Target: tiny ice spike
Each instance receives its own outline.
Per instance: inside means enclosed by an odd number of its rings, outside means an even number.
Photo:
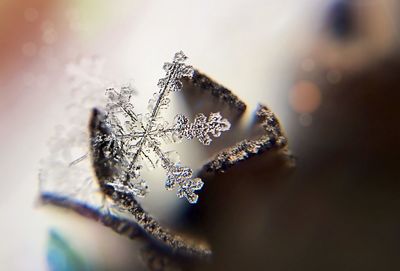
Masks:
[[[165,63],[163,67],[166,73],[165,77],[160,79],[158,83],[159,91],[154,94],[148,105],[148,112],[144,115],[134,113],[132,101],[133,89],[129,87],[122,88],[119,92],[114,89],[107,89],[108,100],[106,111],[105,124],[111,132],[106,138],[95,138],[97,146],[106,146],[106,159],[111,159],[118,162],[118,169],[114,175],[107,180],[107,184],[111,186],[116,190],[131,193],[136,196],[144,196],[147,192],[147,185],[140,177],[142,168],[145,163],[149,164],[152,169],[159,165],[166,171],[166,179],[165,186],[167,190],[177,189],[177,194],[179,198],[185,197],[191,203],[197,203],[198,197],[194,191],[202,189],[203,183],[201,179],[192,177],[194,171],[172,158],[171,151],[165,151],[162,147],[163,143],[175,142],[183,138],[190,139],[197,138],[203,145],[209,145],[214,137],[219,137],[223,131],[229,130],[231,124],[218,113],[211,113],[208,117],[201,113],[197,115],[191,124],[186,116],[180,114],[176,116],[174,124],[170,125],[163,118],[161,112],[169,107],[169,93],[182,90],[181,78],[191,78],[194,71],[192,67],[183,63],[187,58],[182,51],[176,53],[172,63]]]

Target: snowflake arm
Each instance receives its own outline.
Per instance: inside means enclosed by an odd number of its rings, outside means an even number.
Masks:
[[[149,105],[150,113],[147,114],[148,120],[146,127],[144,129],[144,134],[139,140],[137,144],[138,150],[134,155],[132,159],[132,166],[136,163],[139,156],[143,151],[142,150],[146,144],[149,139],[149,135],[153,128],[153,127],[157,125],[159,116],[161,109],[167,109],[170,101],[168,97],[170,91],[177,91],[181,90],[182,86],[180,79],[183,77],[191,77],[193,73],[193,68],[183,63],[187,58],[181,51],[175,54],[174,59],[172,63],[165,63],[164,68],[166,72],[165,78],[160,79],[158,85],[160,91],[154,94],[154,100],[150,100]]]
[[[215,137],[219,137],[223,131],[228,131],[230,128],[230,124],[227,119],[223,119],[219,112],[215,113],[211,113],[208,118],[203,114],[201,113],[197,115],[192,123],[190,123],[187,117],[180,114],[175,117],[175,124],[170,131],[176,135],[180,138],[184,137],[189,140],[195,138],[197,138],[202,144],[206,145],[210,145],[212,140],[209,134]]]
[[[180,198],[185,197],[192,204],[196,203],[198,199],[198,195],[196,195],[193,191],[200,190],[203,185],[203,183],[200,178],[196,178],[192,179],[193,170],[187,167],[183,166],[179,163],[175,163],[156,145],[152,145],[153,149],[161,161],[161,165],[167,172],[167,179],[165,183],[166,190],[172,190],[177,187],[177,196]]]

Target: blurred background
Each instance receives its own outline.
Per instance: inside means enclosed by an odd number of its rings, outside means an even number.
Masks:
[[[400,232],[400,175],[398,169],[400,143],[399,112],[400,30],[400,3],[395,0],[346,0],[216,1],[96,1],[0,0],[0,164],[2,175],[0,182],[0,208],[1,218],[0,270],[145,270],[135,242],[120,236],[99,224],[73,214],[43,208],[38,204],[40,159],[48,154],[47,142],[54,133],[56,125],[65,122],[65,107],[73,102],[74,93],[84,89],[88,82],[102,95],[105,85],[131,82],[141,94],[137,102],[138,107],[145,106],[162,74],[162,63],[169,60],[176,51],[183,50],[189,57],[189,63],[234,92],[249,105],[243,123],[250,122],[257,103],[267,104],[279,117],[289,139],[289,146],[297,161],[297,166],[286,174],[269,176],[245,163],[239,177],[243,184],[229,188],[226,198],[233,200],[240,197],[246,208],[210,200],[215,206],[209,237],[218,254],[213,270],[399,270]],[[172,195],[164,200],[154,187],[155,195],[148,205],[152,214],[169,224],[176,224],[176,210],[182,207]],[[182,156],[189,158],[193,146],[185,145]],[[209,154],[198,149],[200,163]],[[267,163],[269,159],[260,157],[255,163]]]

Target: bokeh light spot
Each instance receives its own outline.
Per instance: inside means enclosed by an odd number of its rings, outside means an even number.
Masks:
[[[42,39],[44,43],[49,44],[53,44],[57,39],[57,33],[54,28],[51,28],[44,30],[42,34]]]
[[[291,91],[289,95],[289,101],[291,106],[293,110],[299,113],[311,113],[315,111],[320,106],[321,102],[321,92],[317,85],[311,81],[305,80],[301,80],[295,84]]]
[[[37,9],[33,8],[28,8],[26,9],[25,9],[24,13],[24,17],[27,22],[33,22],[37,20],[39,16],[39,13]]]
[[[327,73],[326,77],[328,82],[332,84],[335,84],[340,83],[341,79],[342,79],[342,75],[341,72],[340,72],[336,70],[331,70]]]

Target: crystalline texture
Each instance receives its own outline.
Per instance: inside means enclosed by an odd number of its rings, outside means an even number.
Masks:
[[[102,153],[106,154],[105,158],[113,161],[119,168],[105,182],[118,191],[129,192],[136,196],[144,196],[147,191],[147,185],[139,176],[145,162],[152,167],[161,166],[166,172],[166,179],[165,186],[167,190],[177,189],[177,194],[179,198],[185,197],[190,203],[196,203],[199,197],[194,192],[202,188],[204,182],[199,178],[192,178],[193,171],[171,157],[171,153],[163,150],[161,142],[169,141],[173,142],[182,138],[191,139],[196,138],[205,145],[209,145],[212,140],[211,136],[217,137],[221,135],[221,132],[229,130],[231,124],[218,113],[211,113],[208,117],[203,114],[198,114],[192,123],[183,115],[177,115],[174,124],[170,125],[163,118],[161,112],[168,108],[170,100],[168,97],[171,92],[176,92],[182,89],[181,77],[191,78],[194,72],[192,67],[183,62],[188,58],[181,52],[177,52],[172,63],[165,63],[163,67],[166,73],[165,77],[158,81],[159,90],[148,103],[148,111],[144,118],[134,112],[131,100],[133,90],[125,87],[118,92],[114,89],[107,90],[108,101],[104,126],[109,133],[105,136],[92,139],[94,146],[102,149]]]
[[[189,120],[183,115],[177,115],[176,118],[174,128],[174,133],[182,137],[182,136],[188,139],[197,138],[201,143],[205,145],[209,145],[213,139],[209,136],[210,132],[214,137],[219,137],[223,131],[226,131],[230,129],[230,123],[226,119],[222,119],[222,117],[219,112],[217,113],[211,113],[208,119],[205,115],[201,113],[196,116],[193,123],[189,123]]]

